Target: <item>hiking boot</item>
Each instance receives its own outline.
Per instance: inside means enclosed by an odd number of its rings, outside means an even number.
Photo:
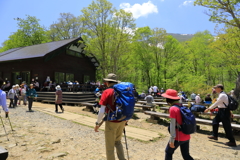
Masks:
[[[236,147],[236,145],[237,147],[236,142],[226,142],[225,145],[233,147]]]
[[[212,136],[208,136],[209,139],[218,140],[218,137]]]

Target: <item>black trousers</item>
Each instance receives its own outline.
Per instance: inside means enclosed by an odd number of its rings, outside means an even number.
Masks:
[[[15,107],[14,102],[14,100],[12,99],[10,99],[9,108],[14,107]]]
[[[234,140],[231,124],[230,114],[231,116],[231,114],[229,109],[221,108],[220,108],[217,114],[213,120],[213,135],[214,137],[218,137],[218,135],[219,123],[222,122],[224,130],[225,130],[226,136],[229,140],[231,142],[235,142],[235,138]]]
[[[166,148],[165,151],[165,160],[172,160],[172,157],[175,150],[180,146],[181,153],[184,160],[192,160],[194,159],[190,156],[189,151],[189,140],[185,141],[177,141],[175,140],[174,144],[175,148],[171,148],[169,145],[169,143],[168,143]]]
[[[33,98],[28,98],[28,106],[29,110],[31,110],[33,102]]]
[[[56,104],[55,105],[55,112],[58,112],[58,105],[59,105],[62,111],[63,111],[63,109],[62,104]]]
[[[14,96],[14,105],[16,108],[17,104],[18,98],[17,96]]]

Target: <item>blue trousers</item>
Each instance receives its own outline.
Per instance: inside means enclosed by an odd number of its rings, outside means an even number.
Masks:
[[[175,141],[174,144],[175,148],[171,148],[169,145],[169,143],[168,143],[166,148],[165,151],[165,160],[172,160],[172,156],[173,156],[175,150],[180,146],[181,153],[184,160],[192,160],[194,159],[190,156],[189,151],[189,140],[185,141]]]

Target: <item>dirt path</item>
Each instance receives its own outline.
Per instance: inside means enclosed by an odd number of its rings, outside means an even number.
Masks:
[[[3,118],[6,129],[9,134],[8,137],[10,141],[7,141],[3,128],[0,131],[0,145],[9,150],[9,160],[48,160],[52,159],[57,160],[106,160],[105,156],[104,135],[103,130],[96,134],[91,127],[85,126],[66,120],[55,117],[35,110],[35,112],[27,112],[27,107],[21,106],[10,110],[11,121],[13,126],[13,128],[17,131],[12,134],[8,119]],[[146,118],[150,117],[141,113],[136,114],[139,119],[130,121],[128,125],[157,132],[162,135],[162,138],[148,143],[139,141],[134,139],[128,138],[128,143],[130,158],[132,160],[160,160],[164,159],[164,150],[168,141],[168,134],[166,126],[162,125],[147,123]],[[232,148],[222,144],[228,140],[222,135],[217,142],[212,140],[207,140],[207,135],[212,128],[209,126],[201,126],[203,130],[193,135],[190,144],[190,153],[195,159],[208,160],[240,160],[240,142],[239,136],[234,136],[239,140],[237,141],[238,147]],[[86,111],[82,111],[82,107],[64,106],[65,110],[74,113],[96,118],[96,115]],[[54,105],[50,104],[45,104],[34,102],[34,106],[46,108],[54,110]],[[182,159],[179,148],[174,155],[174,159]],[[126,133],[128,131],[126,127]],[[221,128],[220,132],[223,132]]]

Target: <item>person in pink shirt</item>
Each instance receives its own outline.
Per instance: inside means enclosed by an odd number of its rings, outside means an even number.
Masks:
[[[161,96],[166,98],[166,102],[171,106],[169,110],[170,118],[171,119],[170,126],[170,139],[165,150],[165,160],[171,160],[175,150],[180,146],[181,153],[184,160],[193,160],[189,153],[189,148],[190,136],[189,134],[185,134],[177,128],[177,126],[182,125],[182,116],[179,107],[176,107],[182,105],[179,101],[180,97],[178,95],[177,91],[172,89],[168,89],[165,93],[161,94],[163,95]]]

